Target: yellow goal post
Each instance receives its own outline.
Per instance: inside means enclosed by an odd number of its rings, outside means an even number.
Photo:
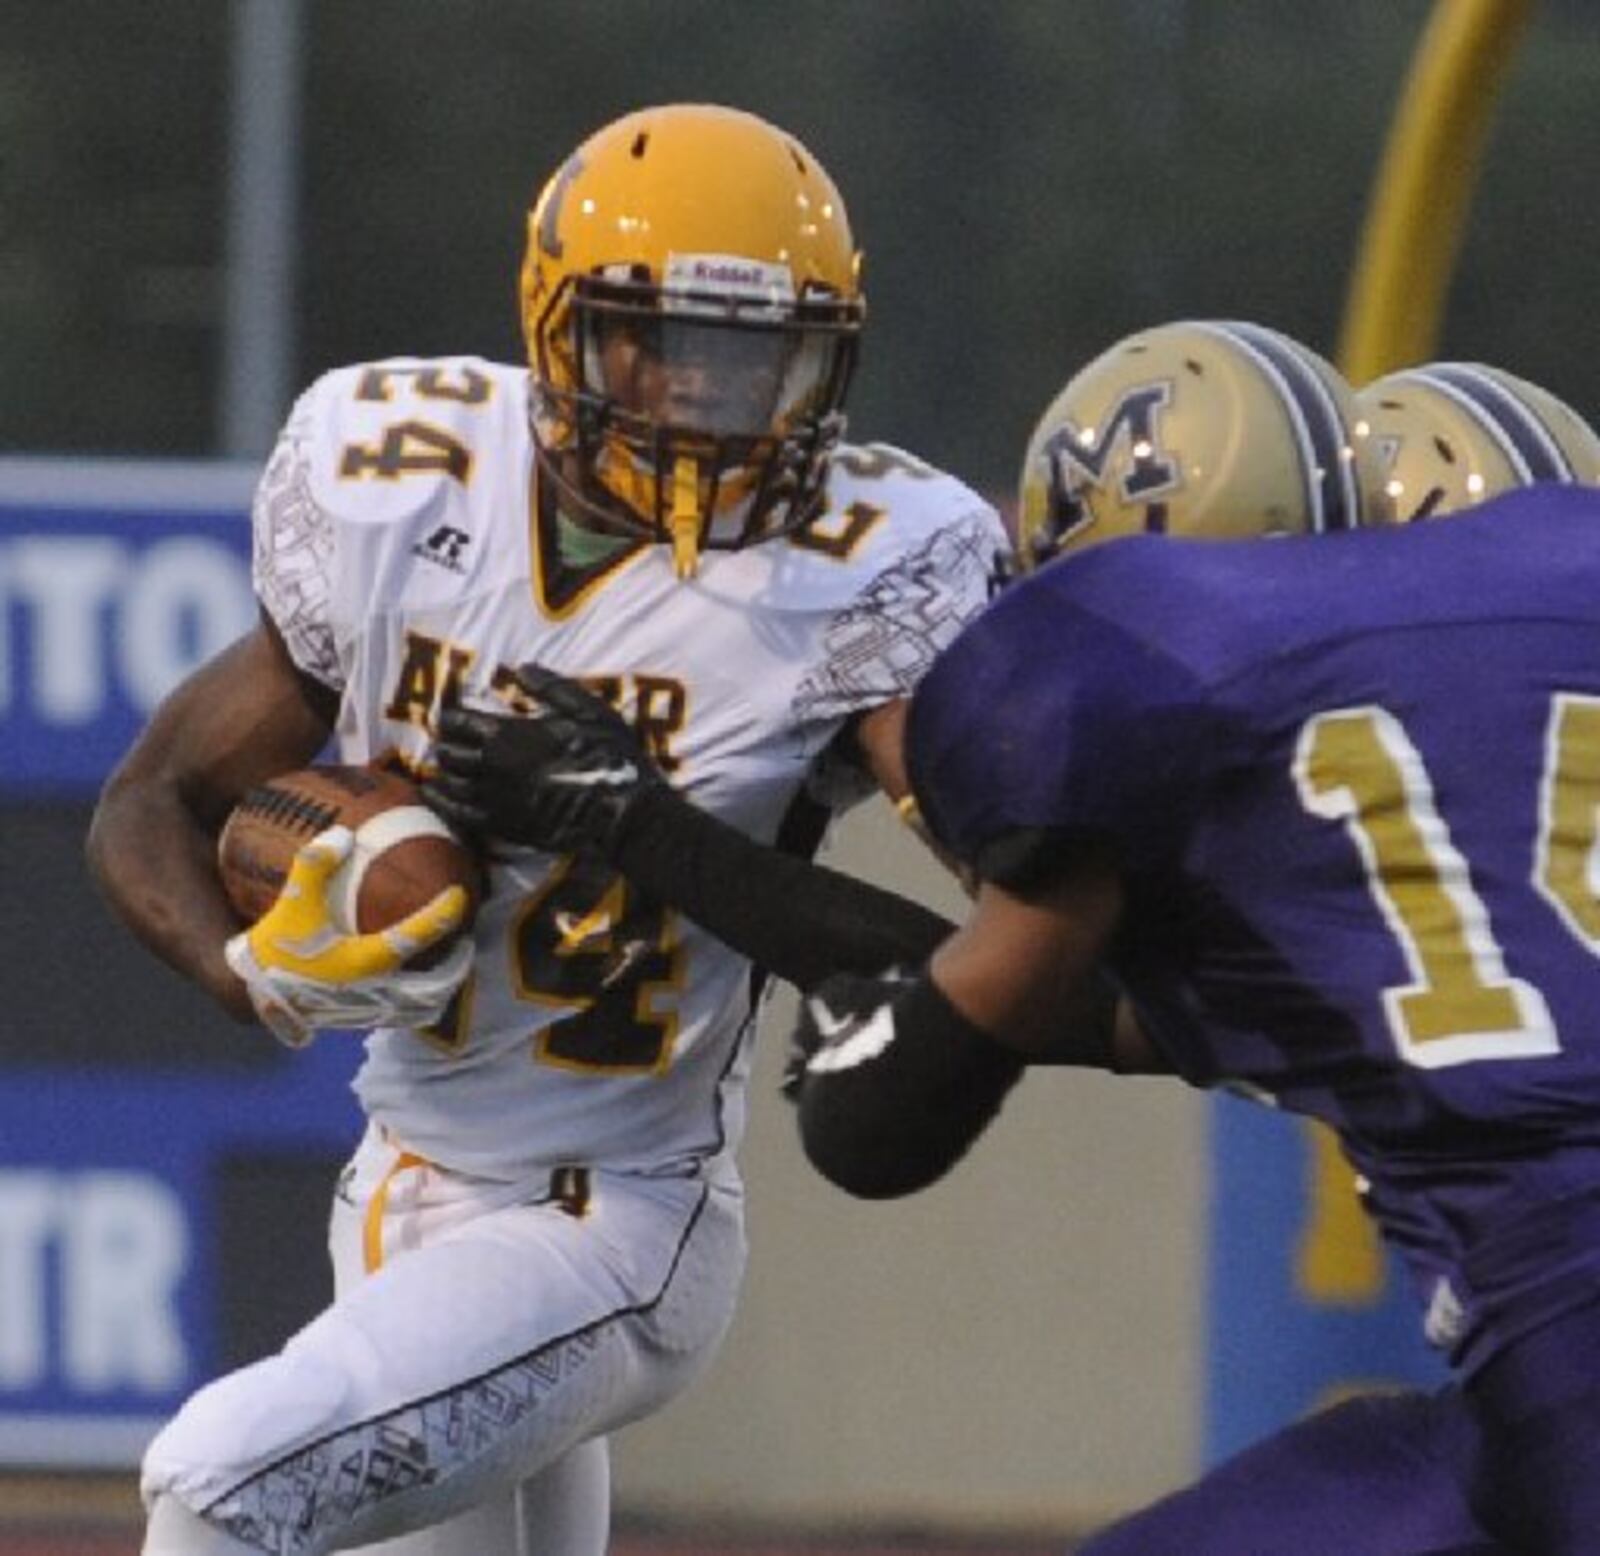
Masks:
[[[1432,355],[1497,94],[1533,8],[1533,0],[1437,0],[1416,48],[1375,180],[1349,286],[1337,355],[1342,372],[1357,385]]]

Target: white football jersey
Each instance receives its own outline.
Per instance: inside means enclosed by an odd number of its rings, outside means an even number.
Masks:
[[[637,545],[579,570],[558,555],[553,519],[534,502],[527,371],[474,359],[396,360],[330,372],[298,401],[263,478],[255,506],[255,587],[301,669],[340,692],[340,760],[391,760],[418,774],[430,770],[436,717],[446,694],[488,709],[516,708],[512,669],[533,660],[595,686],[632,720],[670,780],[701,806],[768,843],[803,793],[817,794],[818,759],[848,716],[910,692],[935,654],[983,604],[1004,534],[994,508],[958,481],[888,446],[845,447],[834,457],[827,510],[804,533],[735,552],[705,552],[695,579],[678,580],[666,545]],[[678,1171],[734,1145],[742,1132],[753,992],[749,962],[600,866],[520,849],[492,861],[489,892],[475,921],[476,967],[450,1018],[436,1030],[373,1032],[356,1086],[366,1111],[408,1149],[454,1170],[510,1180],[568,1162],[642,1171]]]

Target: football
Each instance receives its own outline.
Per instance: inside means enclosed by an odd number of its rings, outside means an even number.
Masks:
[[[370,932],[394,924],[454,883],[468,891],[468,925],[481,896],[482,876],[474,854],[423,801],[416,783],[400,774],[375,767],[327,764],[286,773],[250,790],[230,813],[218,840],[218,859],[221,881],[233,907],[249,923],[258,919],[277,897],[296,851],[318,833],[339,823],[352,829],[355,847],[330,881],[330,901],[335,927],[342,932]]]

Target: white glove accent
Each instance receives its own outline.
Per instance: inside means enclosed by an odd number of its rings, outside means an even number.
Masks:
[[[367,934],[346,932],[336,924],[330,907],[331,879],[352,850],[354,838],[348,827],[333,827],[315,837],[298,852],[278,899],[256,924],[227,941],[226,962],[244,984],[260,1019],[286,1046],[305,1047],[318,1029],[332,1027],[366,1031],[380,1026],[421,1027],[438,1022],[470,970],[475,952],[464,936],[435,967],[405,967],[405,960],[458,930],[466,905],[466,894],[454,886],[393,927]]]
[[[260,1019],[287,1047],[305,1047],[319,1029],[332,1028],[365,1031],[385,1026],[412,1028],[431,1026],[442,1019],[453,996],[471,969],[475,949],[469,940],[459,942],[438,965],[424,969],[399,969],[386,975],[336,984],[259,964],[244,933],[228,941],[224,951],[229,965],[245,984]]]
[[[806,1001],[809,1014],[823,1043],[808,1059],[805,1066],[808,1073],[823,1074],[849,1070],[880,1057],[896,1037],[893,1007],[887,1001],[865,1017],[854,1013],[835,1015],[821,998],[813,997]]]

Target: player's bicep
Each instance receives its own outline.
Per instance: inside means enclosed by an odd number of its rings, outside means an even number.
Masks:
[[[1107,1061],[1109,1008],[1100,964],[1123,907],[1123,890],[1115,865],[1107,853],[1087,850],[1070,871],[1026,895],[988,883],[981,885],[972,916],[935,954],[929,966],[934,980],[962,1014],[994,1039],[1030,1061],[1104,1065]]]
[[[331,727],[329,710],[308,694],[273,628],[262,624],[197,670],[166,698],[103,789],[87,837],[87,854],[93,874],[111,905],[139,938],[170,964],[208,989],[235,1015],[249,1020],[254,1012],[243,985],[225,961],[224,946],[239,924],[217,877],[215,836],[235,800],[254,784],[274,774],[304,765],[320,749]]]
[[[296,669],[276,628],[264,618],[254,629],[195,671],[163,701],[115,773],[107,789],[152,785],[172,790],[200,825],[217,826],[240,795],[267,777],[305,765],[326,744],[337,709],[337,696]]]

